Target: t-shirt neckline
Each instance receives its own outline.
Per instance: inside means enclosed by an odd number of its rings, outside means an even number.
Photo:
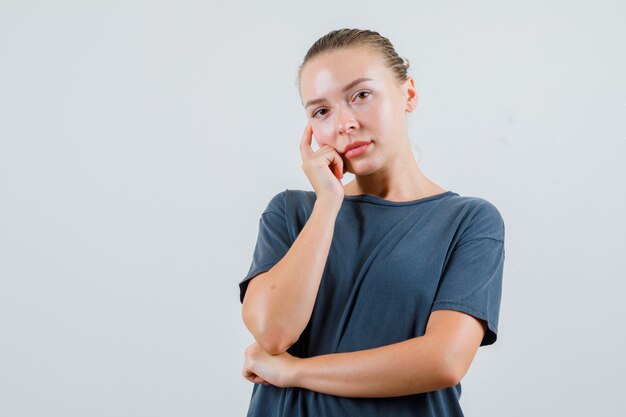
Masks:
[[[402,201],[402,202],[387,200],[375,195],[369,194],[347,195],[344,196],[344,201],[355,202],[361,201],[366,202],[383,205],[394,206],[403,206],[419,204],[425,202],[442,198],[451,195],[458,195],[457,193],[450,190],[439,194],[438,194],[414,200],[408,201]]]

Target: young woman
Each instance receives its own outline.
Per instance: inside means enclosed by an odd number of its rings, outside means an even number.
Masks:
[[[366,417],[371,416],[463,416],[460,406],[461,382],[480,346],[496,342],[504,257],[504,222],[496,207],[483,198],[463,196],[438,186],[422,174],[414,158],[408,137],[407,118],[418,104],[413,78],[407,75],[408,62],[399,57],[388,39],[373,31],[342,29],[325,34],[307,52],[298,75],[300,93],[308,121],[300,142],[302,168],[315,191],[284,190],[273,197],[261,216],[259,233],[249,273],[239,285],[243,320],[256,342],[246,349],[242,375],[254,384],[248,416]],[[344,185],[340,181],[346,171],[354,174],[354,180]],[[320,148],[316,152],[311,147],[313,134]]]

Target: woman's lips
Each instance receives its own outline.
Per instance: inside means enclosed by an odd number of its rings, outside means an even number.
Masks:
[[[367,150],[371,144],[371,142],[365,144],[351,149],[347,151],[346,151],[344,155],[348,158],[352,158],[360,155],[367,151]]]

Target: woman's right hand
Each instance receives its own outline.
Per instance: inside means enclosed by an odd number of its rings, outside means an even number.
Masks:
[[[340,180],[343,178],[344,170],[344,162],[336,149],[328,145],[324,145],[314,152],[311,146],[312,140],[312,128],[309,122],[307,124],[300,143],[300,148],[302,159],[302,167],[306,175],[314,189],[318,200],[333,202],[341,205],[344,197],[344,190],[343,185]]]

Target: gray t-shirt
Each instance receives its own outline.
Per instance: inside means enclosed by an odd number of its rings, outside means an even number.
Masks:
[[[461,196],[454,192],[449,191],[412,201],[394,202],[372,195],[345,196],[336,220],[332,243],[310,321],[299,339],[287,352],[301,358],[331,353],[355,351],[383,346],[424,335],[431,311],[444,309],[461,311],[487,322],[488,329],[480,346],[492,344],[496,341],[501,294],[504,257],[504,222],[496,207],[482,198]],[[274,386],[254,384],[247,417],[296,417],[463,416],[460,406],[461,384],[445,389],[407,396],[380,398],[356,398],[328,395],[300,388],[279,388]],[[311,214],[316,197],[314,191],[286,190],[274,196],[261,216],[258,236],[249,272],[239,284],[241,302],[250,279],[272,268],[287,252]]]

